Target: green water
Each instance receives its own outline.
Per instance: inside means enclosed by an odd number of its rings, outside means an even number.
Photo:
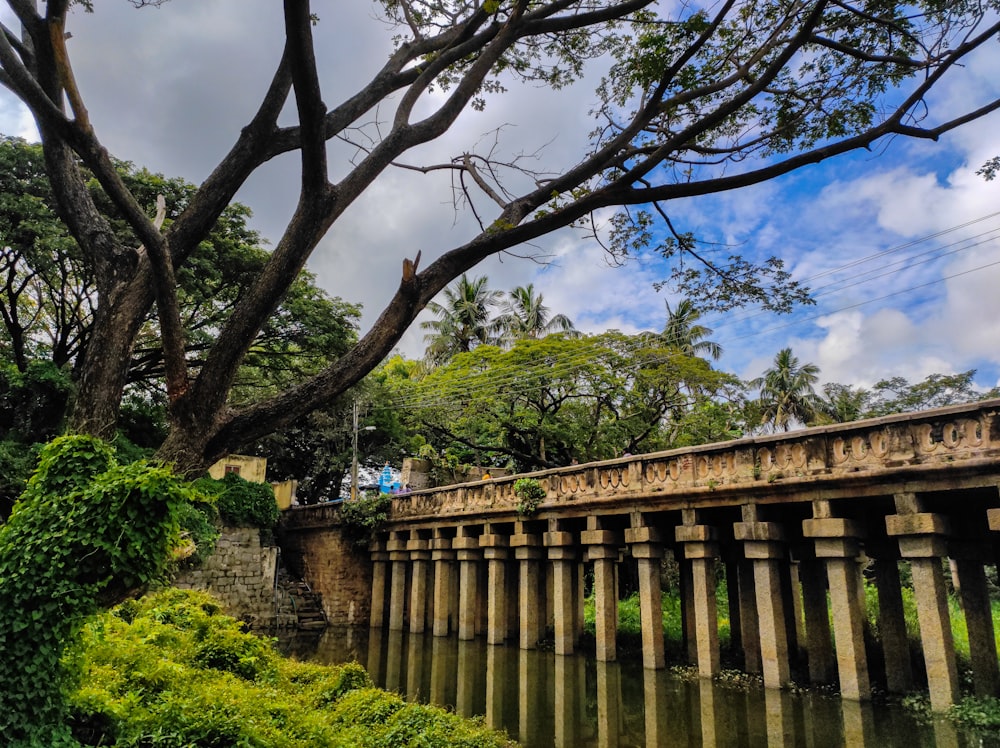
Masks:
[[[465,643],[456,639],[358,628],[329,628],[319,636],[300,633],[282,641],[282,649],[298,657],[328,664],[355,660],[366,666],[378,686],[398,692],[412,700],[427,701],[453,709],[463,716],[481,716],[488,725],[505,731],[527,748],[551,748],[695,746],[727,748],[860,746],[881,748],[931,746],[997,746],[959,732],[944,721],[921,725],[899,707],[863,705],[817,694],[797,694],[754,687],[741,689],[701,679],[682,678],[665,671],[648,671],[635,662],[599,663],[586,655],[558,656],[550,652],[520,650],[516,645],[487,645],[482,639]]]

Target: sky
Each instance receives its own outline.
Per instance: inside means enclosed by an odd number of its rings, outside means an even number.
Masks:
[[[799,360],[820,366],[821,381],[866,386],[893,375],[917,381],[930,374],[977,370],[976,384],[985,389],[1000,384],[1000,181],[988,182],[975,173],[987,159],[1000,154],[1000,116],[994,115],[930,143],[898,139],[872,151],[835,159],[752,188],[670,205],[677,228],[754,255],[777,254],[795,275],[816,290],[816,304],[784,317],[744,309],[704,318],[725,353],[717,366],[747,379],[759,376],[780,349],[790,346]],[[162,7],[137,10],[124,0],[103,0],[92,15],[75,10],[68,25],[74,71],[98,135],[113,155],[158,172],[198,182],[206,177],[250,119],[276,63],[281,43],[280,4],[269,0],[173,0]],[[424,263],[477,233],[468,213],[454,208],[448,176],[391,169],[347,211],[316,250],[308,266],[327,292],[363,304],[362,333],[370,326],[399,284],[402,259],[423,251]],[[678,299],[653,285],[664,277],[662,265],[648,260],[614,268],[595,241],[567,230],[545,238],[525,252],[545,256],[545,263],[508,255],[482,263],[470,274],[489,276],[491,287],[504,290],[532,282],[553,312],[568,315],[582,332],[615,328],[629,333],[663,328],[666,302]],[[596,81],[589,79],[561,91],[518,85],[489,101],[484,112],[466,111],[446,138],[423,149],[410,162],[442,162],[463,151],[489,147],[499,127],[501,148],[544,166],[570,164],[587,141]],[[391,31],[377,17],[373,3],[316,3],[318,59],[327,105],[340,101],[378,69],[391,48]],[[295,157],[280,157],[261,170],[237,196],[254,210],[253,227],[276,242],[294,207],[298,183]],[[949,109],[1000,90],[1000,48],[973,61],[958,83],[935,94]],[[0,133],[37,139],[32,120],[11,94],[0,88]],[[412,358],[423,354],[423,331],[416,325],[403,337],[398,350]],[[330,148],[333,177],[349,168],[353,150],[334,143]],[[7,6],[0,6],[0,19],[11,22]]]

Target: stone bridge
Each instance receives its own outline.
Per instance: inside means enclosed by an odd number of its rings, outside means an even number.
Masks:
[[[873,682],[897,694],[927,685],[934,710],[944,709],[959,696],[959,678],[948,603],[949,584],[955,589],[968,635],[974,691],[981,695],[1000,695],[1000,677],[986,573],[996,562],[1000,527],[1000,399],[980,403],[625,458],[424,491],[396,497],[388,525],[366,553],[353,553],[342,537],[337,505],[293,508],[282,517],[281,541],[285,554],[323,596],[330,621],[472,638],[533,648],[551,631],[557,655],[574,652],[582,634],[584,592],[595,596],[597,660],[616,659],[617,603],[625,579],[639,592],[644,666],[665,667],[661,612],[662,560],[672,555],[678,567],[687,657],[704,677],[720,671],[717,586],[726,585],[731,639],[746,671],[761,674],[767,687],[786,687],[795,673],[813,683],[838,684],[844,699],[869,699]],[[515,480],[535,477],[547,491],[536,512],[518,514]],[[912,585],[919,626],[919,650],[911,652],[904,614],[904,588]],[[878,602],[878,623],[872,630],[865,612],[865,584]]]

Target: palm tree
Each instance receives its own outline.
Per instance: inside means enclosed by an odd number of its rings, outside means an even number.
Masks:
[[[478,344],[491,342],[490,333],[491,327],[490,318],[492,310],[499,302],[503,292],[488,289],[488,277],[482,276],[471,280],[464,273],[454,284],[443,291],[444,303],[430,302],[427,307],[439,319],[422,322],[421,328],[432,331],[424,336],[427,343],[426,358],[435,363],[442,363],[458,353],[470,351]]]
[[[671,309],[669,301],[665,301],[667,316],[666,324],[660,337],[666,344],[679,350],[684,354],[690,356],[699,356],[706,352],[713,360],[718,360],[722,354],[722,347],[717,343],[706,339],[714,330],[697,323],[701,316],[701,311],[688,299],[682,299],[675,309]]]
[[[760,390],[761,425],[770,425],[775,432],[780,429],[787,432],[793,422],[806,423],[815,417],[818,408],[817,399],[813,386],[818,380],[819,368],[811,363],[801,364],[788,347],[778,352],[774,360],[773,366],[764,372],[763,376],[752,381],[750,385]]]
[[[572,321],[564,315],[558,314],[550,317],[550,309],[543,302],[543,297],[541,293],[536,294],[532,283],[525,286],[518,286],[508,293],[508,298],[502,303],[500,316],[494,321],[494,328],[504,342],[509,344],[518,339],[529,338],[535,339],[556,331],[575,333]]]

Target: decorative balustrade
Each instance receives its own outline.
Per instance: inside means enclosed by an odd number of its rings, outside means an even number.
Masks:
[[[548,491],[538,511],[541,516],[557,516],[576,507],[584,509],[621,500],[646,500],[654,503],[695,502],[706,497],[716,504],[730,496],[734,503],[745,503],[749,494],[778,493],[793,501],[796,487],[815,488],[817,483],[868,481],[901,472],[954,471],[1000,459],[1000,399],[934,410],[668,451],[438,488],[398,496],[393,504],[392,519],[399,522],[425,521],[450,517],[516,515],[517,498],[512,485],[520,477],[536,477]],[[337,510],[329,505],[300,508],[284,517],[285,526],[316,526],[337,523]]]

